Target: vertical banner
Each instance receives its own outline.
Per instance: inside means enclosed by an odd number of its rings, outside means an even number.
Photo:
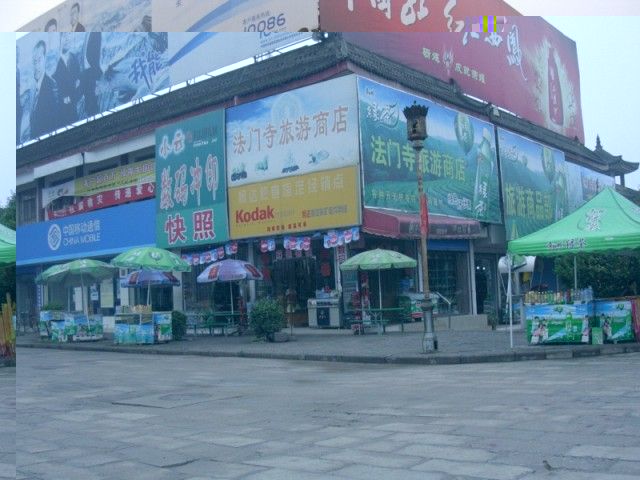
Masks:
[[[343,167],[357,164],[359,157],[356,78],[354,74],[287,92],[228,109],[226,133],[227,137],[228,180],[230,187]]]
[[[614,185],[614,178],[565,161],[563,152],[543,145],[508,131],[498,128],[498,134],[505,219],[505,227],[508,240],[513,240],[536,231],[561,219],[581,206],[606,187]]]
[[[166,126],[156,131],[156,240],[158,246],[174,248],[195,245],[205,245],[225,242],[228,238],[228,231],[224,145],[224,110],[218,110]]]
[[[494,127],[489,123],[405,92],[400,91],[363,78],[358,78],[359,109],[364,179],[364,205],[419,213],[419,201],[417,193],[417,173],[415,152],[407,139],[406,120],[402,111],[415,101],[428,107],[427,123],[428,135],[420,155],[424,174],[424,188],[428,194],[429,213],[476,219],[484,222],[501,223]]]

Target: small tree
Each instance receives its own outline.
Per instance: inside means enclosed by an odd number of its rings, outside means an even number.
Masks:
[[[263,338],[270,342],[274,341],[274,334],[286,326],[284,318],[284,312],[280,304],[276,300],[264,298],[255,302],[250,314],[250,326],[257,338]]]
[[[179,311],[172,311],[172,336],[174,340],[182,340],[186,333],[187,325],[187,318],[185,314]]]
[[[629,287],[634,281],[640,289],[640,262],[637,257],[615,254],[599,254],[577,255],[578,288],[584,288],[592,285],[596,297],[604,298],[631,294]],[[555,272],[565,287],[573,287],[574,279],[573,256],[566,255],[556,258],[555,263]]]

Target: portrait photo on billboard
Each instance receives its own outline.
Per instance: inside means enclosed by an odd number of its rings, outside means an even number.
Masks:
[[[167,65],[167,32],[153,33],[91,32],[80,33],[60,32],[30,33],[16,41],[16,143],[20,144],[47,134],[66,126],[152,93],[169,86],[169,71]]]

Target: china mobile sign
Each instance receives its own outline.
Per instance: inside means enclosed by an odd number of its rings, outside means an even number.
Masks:
[[[66,225],[61,228],[57,223],[52,224],[48,229],[47,240],[49,248],[53,251],[57,251],[61,246],[66,247],[96,243],[99,243],[101,238],[101,221],[90,219]]]
[[[576,137],[584,141],[580,94],[580,83],[576,44],[541,18],[542,17],[503,17],[495,32],[481,32],[468,28],[461,32],[413,33],[410,28],[400,32],[353,32],[348,23],[331,24],[331,28],[349,31],[342,36],[349,42],[444,81],[455,80],[464,92],[507,109],[530,121],[571,138]]]
[[[173,247],[225,242],[228,238],[228,230],[224,151],[224,111],[218,110],[166,126],[156,131],[156,184],[159,191],[156,197],[156,238],[159,247]]]

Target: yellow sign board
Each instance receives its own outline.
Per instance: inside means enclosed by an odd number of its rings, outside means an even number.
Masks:
[[[229,216],[231,239],[237,239],[281,235],[281,234],[325,229],[356,225],[360,223],[360,194],[357,165],[344,168],[317,172],[281,179],[229,188]]]

